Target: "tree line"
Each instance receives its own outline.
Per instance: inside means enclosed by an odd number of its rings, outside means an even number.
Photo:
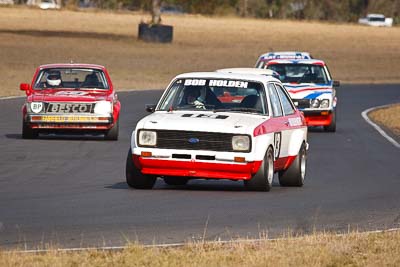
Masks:
[[[304,19],[321,20],[345,22],[357,21],[358,18],[364,16],[368,13],[381,13],[389,17],[393,17],[398,23],[400,18],[400,0],[163,0],[161,5],[165,7],[175,7],[177,11],[182,11],[186,13],[191,13],[211,15],[234,15],[247,17],[266,18],[293,19]],[[103,8],[120,8],[134,10],[141,10],[150,11],[152,7],[152,0],[91,0],[96,7]],[[66,0],[69,1],[86,1],[84,0]]]

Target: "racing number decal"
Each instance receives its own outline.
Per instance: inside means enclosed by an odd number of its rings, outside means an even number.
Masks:
[[[66,95],[81,96],[89,94],[87,92],[73,91],[61,91],[54,94],[57,95],[61,95],[59,96]]]
[[[281,146],[281,132],[275,132],[274,135],[274,151],[275,153],[274,152],[275,159],[279,158]]]

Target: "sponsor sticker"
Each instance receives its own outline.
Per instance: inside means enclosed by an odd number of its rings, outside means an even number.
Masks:
[[[202,86],[206,85],[206,80],[202,79],[186,79],[184,85],[187,86]]]
[[[247,88],[248,86],[248,82],[243,81],[227,80],[210,80],[209,82],[209,86],[226,87]]]
[[[244,81],[230,80],[209,80],[208,82],[208,86],[224,87],[241,88],[248,88],[248,82]],[[184,83],[185,86],[203,86],[207,84],[207,80],[203,79],[186,79]]]
[[[72,96],[70,95],[74,96],[78,96],[87,95],[87,92],[77,91],[59,91],[61,92],[56,92],[55,95],[63,95]]]
[[[33,112],[35,113],[39,113],[41,110],[42,112],[43,104],[42,102],[32,102],[30,105],[30,107],[32,111]]]
[[[66,122],[86,122],[97,121],[99,120],[95,117],[81,116],[71,116],[67,117],[63,116],[42,116],[42,121],[47,122],[57,122],[61,123]]]
[[[93,105],[91,103],[85,104],[64,103],[63,103],[49,103],[47,108],[47,112],[52,113],[91,113]]]
[[[288,121],[290,126],[298,126],[302,125],[302,122],[300,118],[298,117],[294,118],[289,118]]]
[[[229,117],[229,116],[224,115],[210,114],[201,114],[197,115],[193,114],[183,114],[182,117],[198,118],[202,118],[217,119],[225,119]]]

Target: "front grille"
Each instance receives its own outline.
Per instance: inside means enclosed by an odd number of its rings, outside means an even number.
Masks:
[[[237,134],[205,132],[187,131],[161,130],[157,130],[157,148],[170,149],[193,150],[201,150],[216,151],[233,152],[232,145],[232,137]],[[242,151],[245,152],[250,152],[248,151]]]
[[[81,113],[94,113],[94,109],[95,103],[56,103],[52,102],[50,103],[45,103],[45,109],[46,113],[62,113],[66,114]]]
[[[310,99],[292,99],[292,100],[297,108],[299,109],[310,108]]]

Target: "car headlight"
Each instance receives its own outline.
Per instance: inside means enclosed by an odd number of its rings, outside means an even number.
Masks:
[[[29,107],[29,111],[33,112],[34,113],[39,113],[43,110],[44,104],[41,102],[32,102],[27,106]]]
[[[112,113],[112,106],[111,102],[107,101],[100,101],[96,103],[94,109],[94,113],[104,115],[110,115],[108,114]]]
[[[249,151],[250,149],[250,141],[249,136],[239,135],[232,137],[232,149],[236,151]]]
[[[320,101],[317,99],[313,99],[311,102],[311,108],[318,108],[320,105]]]
[[[142,130],[139,132],[138,141],[139,145],[146,146],[156,146],[157,142],[157,133],[154,131]]]
[[[320,108],[328,108],[329,106],[329,100],[327,99],[323,99],[320,103]]]

